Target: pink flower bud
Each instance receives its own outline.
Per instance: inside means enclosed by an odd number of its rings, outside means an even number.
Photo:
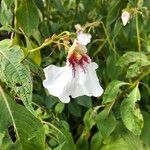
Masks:
[[[124,26],[129,22],[130,14],[129,12],[125,11],[123,11],[121,17],[122,23],[123,21],[123,26]]]

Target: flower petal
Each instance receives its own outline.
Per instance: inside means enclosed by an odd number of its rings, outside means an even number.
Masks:
[[[93,62],[88,64],[85,72],[82,70],[78,70],[78,75],[75,80],[77,81],[75,83],[71,94],[73,98],[84,95],[91,96],[93,96],[98,97],[102,95],[103,91],[102,87],[101,87],[95,70],[99,67],[98,66],[96,63]]]
[[[48,89],[48,90],[50,94],[58,97],[62,102],[67,103],[70,101],[70,96],[69,98],[70,93],[70,89],[72,80],[72,70],[71,68],[67,66],[63,67],[59,67],[52,65],[49,66],[44,69],[44,71],[46,78],[43,82],[43,86]]]
[[[90,43],[92,35],[91,37],[91,34],[84,33],[80,32],[77,37],[77,40],[83,45],[88,45],[86,44]]]

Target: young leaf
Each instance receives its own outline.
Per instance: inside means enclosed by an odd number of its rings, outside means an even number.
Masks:
[[[13,127],[14,129],[14,135],[12,136],[15,136],[16,140],[12,146],[14,147],[14,150],[17,146],[21,147],[18,149],[23,150],[27,149],[30,150],[34,150],[32,149],[40,150],[44,150],[45,144],[44,128],[43,127],[39,120],[36,118],[24,107],[18,104],[12,99],[7,95],[4,92],[0,86],[0,91],[1,95],[0,100],[0,131],[3,132],[4,132],[8,130],[8,128]]]
[[[138,88],[138,84],[131,92],[128,96],[128,97],[124,99],[120,107],[121,115],[124,125],[132,132],[137,135],[140,135],[141,133],[141,131],[143,127],[143,118],[139,108],[136,106],[136,102],[140,100],[141,99],[140,94],[140,92]]]
[[[33,0],[22,0],[17,10],[16,16],[17,18],[17,22],[18,20],[19,25],[24,31],[29,37],[34,31],[35,30],[38,28],[39,20],[39,16],[38,11],[36,5],[35,5]]]
[[[22,63],[21,65],[21,61],[24,57],[23,51],[21,50],[19,46],[12,46],[11,48],[11,41],[7,39],[0,42],[0,79],[7,84],[7,86],[11,88],[18,96],[23,102],[28,109],[32,111],[32,107],[31,103],[32,97],[32,79],[30,75],[30,71],[26,65],[25,67]]]
[[[128,83],[121,81],[117,80],[113,80],[107,87],[103,96],[103,102],[102,103],[104,104],[114,101],[117,97],[120,91],[120,87],[124,85],[127,85]]]

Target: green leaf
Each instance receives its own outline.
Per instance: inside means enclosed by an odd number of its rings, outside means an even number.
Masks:
[[[63,109],[64,111],[64,105],[65,107],[64,103],[59,102],[59,103],[56,104],[55,108],[55,112],[58,113],[62,113]]]
[[[43,69],[37,65],[34,61],[28,58],[24,60],[23,63],[24,64],[28,66],[29,66],[31,72],[35,75],[39,77],[43,80],[44,80],[45,76],[44,77]]]
[[[32,34],[34,31],[35,30],[38,28],[39,22],[39,16],[38,11],[36,5],[35,5],[33,0],[22,0],[17,10],[16,14],[17,20],[19,24],[19,25],[24,31],[28,36],[32,35]]]
[[[91,108],[85,113],[85,114],[83,119],[85,127],[87,130],[90,130],[96,123],[97,112]]]
[[[11,41],[7,39],[0,42],[0,79],[7,84],[7,86],[11,88],[11,90],[13,90],[23,102],[27,108],[31,111],[32,111],[32,107],[31,103],[32,99],[32,79],[30,75],[30,71],[28,67],[22,64],[21,63],[21,62],[24,57],[23,51],[21,50],[19,46],[11,46]]]
[[[145,54],[144,54],[140,52],[128,52],[126,53],[121,57],[117,63],[117,65],[121,67],[122,69],[126,71],[126,77],[129,78],[133,78],[137,77],[141,75],[146,71],[148,70],[150,66],[150,62]]]
[[[0,133],[0,147],[2,147],[2,142],[5,135],[3,134],[5,133]]]
[[[4,132],[8,130],[8,128],[13,127],[14,129],[16,140],[14,144],[12,146],[14,149],[19,146],[20,148],[18,149],[22,150],[26,150],[24,149],[31,150],[35,149],[38,150],[44,150],[45,145],[45,141],[44,130],[42,125],[40,121],[36,118],[26,109],[22,106],[18,104],[12,99],[7,95],[4,92],[0,86],[0,91],[1,95],[0,100],[0,123],[1,121],[0,128],[0,132]]]
[[[146,149],[146,147],[140,139],[140,138],[134,135],[130,134],[120,134],[113,136],[109,137],[109,138],[101,148],[100,150],[149,150],[148,146]]]
[[[118,15],[121,8],[120,7],[121,3],[122,5],[121,0],[115,0],[111,2],[110,8],[108,12],[106,20],[107,20],[107,26],[113,23],[116,19]]]
[[[15,0],[3,0],[7,6],[9,8],[12,4],[14,1]]]
[[[77,141],[76,145],[76,149],[79,150],[88,150],[89,149],[89,145],[88,141],[84,135],[82,134]]]
[[[41,35],[45,38],[51,37],[50,36],[51,34],[50,27],[51,29],[50,22],[49,20],[45,20],[41,22],[40,21],[39,29],[41,33]]]
[[[54,5],[58,12],[60,12],[62,15],[64,12],[64,7],[63,9],[62,1],[60,0],[53,0]]]
[[[1,3],[0,16],[0,23],[3,25],[7,26],[11,24],[13,20],[13,15],[10,8],[8,7],[4,0],[2,0]]]
[[[131,63],[140,62],[147,60],[147,56],[140,52],[126,52],[123,56],[122,55],[117,63],[117,65],[124,69],[126,69],[126,67],[128,67]]]
[[[141,113],[140,110],[136,104],[136,102],[140,100],[141,99],[140,92],[138,88],[138,84],[131,92],[127,97],[127,98],[124,99],[120,107],[121,115],[124,125],[132,132],[137,135],[140,135],[141,133],[141,131],[143,127],[143,118]]]
[[[82,106],[89,108],[92,107],[92,101],[91,97],[83,96],[76,98],[76,102]]]
[[[146,72],[150,67],[150,61],[149,61],[145,59],[145,60],[140,61],[142,62],[137,62],[133,64],[131,64],[127,70],[126,78],[127,77],[128,78],[132,78],[140,76],[141,74]]]
[[[111,53],[108,57],[107,55],[106,66],[106,72],[108,77],[112,80],[118,79],[119,73],[120,75],[120,70],[118,69],[120,69],[117,65],[116,67],[116,63],[119,58],[120,57],[115,54],[116,53]]]
[[[73,150],[75,150],[75,146],[72,135],[69,131],[68,127],[66,127],[66,124],[63,120],[63,122],[61,121],[59,122],[57,122],[57,126],[54,125],[50,123],[47,123],[47,125],[49,125],[51,129],[51,133],[49,134],[53,133],[54,134],[51,134],[55,136],[51,136],[60,144],[54,149],[62,150],[64,149],[65,150],[70,150],[70,148]]]
[[[77,117],[80,117],[81,115],[81,109],[78,104],[74,102],[70,102],[68,105],[68,109],[71,114]]]
[[[99,131],[103,137],[104,138],[108,137],[114,130],[116,126],[116,120],[113,114],[110,110],[110,107],[112,106],[108,107],[107,107],[97,115],[97,126],[99,130]]]
[[[105,91],[103,96],[103,100],[102,103],[105,104],[110,102],[115,101],[115,100],[120,92],[121,91],[120,88],[121,86],[125,85],[129,84],[128,83],[121,81],[117,80],[113,80],[107,87]]]
[[[28,57],[29,58],[35,62],[36,64],[40,66],[41,64],[41,55],[40,50],[37,50],[37,51],[30,53]],[[38,47],[37,46],[34,42],[27,37],[25,37],[26,41],[26,47],[28,50],[31,49]]]
[[[141,137],[145,144],[146,144],[150,145],[150,137],[149,139],[150,135],[150,129],[149,131],[150,120],[150,114],[148,112],[144,111],[142,112],[144,120],[144,125],[141,135]]]
[[[96,132],[92,137],[91,141],[90,142],[90,150],[100,150],[101,149],[102,141],[102,136],[100,132]]]
[[[116,22],[114,26],[113,33],[112,31],[113,35],[112,36],[114,40],[117,36],[118,35],[119,35],[122,28],[122,23],[120,19],[120,17]]]

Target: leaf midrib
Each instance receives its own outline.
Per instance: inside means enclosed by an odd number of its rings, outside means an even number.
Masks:
[[[12,112],[11,107],[10,107],[6,97],[1,86],[0,87],[0,93],[1,93],[3,98],[2,98],[4,101],[10,115],[14,128],[16,132],[16,134],[19,140],[20,140],[19,134],[17,128],[14,117],[13,116]]]

